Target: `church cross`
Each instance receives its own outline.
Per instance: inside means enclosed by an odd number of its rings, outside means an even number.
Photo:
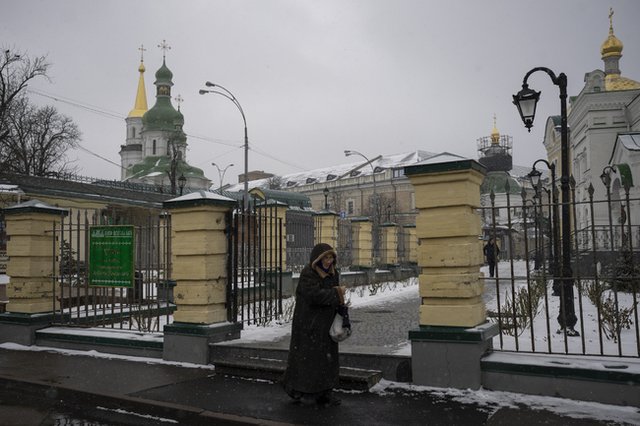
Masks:
[[[179,93],[175,98],[176,104],[177,102],[178,111],[180,110],[180,106],[181,104],[184,100]]]
[[[167,41],[163,39],[162,43],[157,46],[163,51],[163,60],[165,59],[166,53],[167,51],[171,49],[171,47],[165,42]]]
[[[143,59],[144,51],[148,50],[146,49],[145,49],[143,44],[141,44],[141,45],[138,49],[141,53],[141,62],[143,62]]]
[[[614,8],[610,7],[609,17],[610,23],[610,32],[613,33],[613,27],[612,20],[614,13],[613,9]]]

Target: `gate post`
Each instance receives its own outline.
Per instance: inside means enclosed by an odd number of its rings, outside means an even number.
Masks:
[[[408,257],[408,261],[413,264],[417,264],[418,258],[418,241],[415,224],[408,224],[402,226],[407,235],[408,241],[407,240]]]
[[[59,250],[53,231],[53,226],[59,227],[62,216],[68,214],[67,210],[51,206],[34,199],[4,209],[8,237],[7,248],[8,257],[7,274],[10,278],[7,291],[9,301],[4,314],[0,314],[0,342],[12,342],[32,346],[35,342],[35,331],[51,324],[54,307],[52,279],[55,275],[54,266]]]
[[[367,269],[372,268],[372,225],[368,218],[352,218],[351,221],[352,227],[353,259],[352,263],[356,267]]]
[[[316,213],[316,224],[317,224],[315,236],[315,244],[322,243],[326,243],[337,249],[338,245],[338,221],[339,215],[333,211],[323,210]],[[341,256],[339,252],[337,256]]]
[[[397,224],[389,222],[380,225],[381,251],[381,263],[384,265],[394,265],[398,263],[398,231]]]
[[[163,360],[181,361],[205,364],[209,362],[209,343],[239,338],[241,325],[227,322],[226,292],[227,282],[228,237],[225,232],[230,225],[227,223],[228,213],[236,204],[235,200],[202,191],[175,198],[162,204],[170,212],[172,225],[171,231],[172,247],[171,261],[172,265],[172,279],[176,281],[174,299],[177,307],[172,324],[164,325]]]
[[[416,224],[420,245],[418,249],[418,262],[420,270],[419,283],[421,302],[419,318],[419,329],[409,331],[409,338],[412,343],[412,366],[414,383],[421,385],[478,389],[481,385],[480,357],[492,348],[492,339],[498,332],[498,326],[486,321],[485,305],[482,299],[483,284],[480,278],[480,267],[483,263],[480,218],[475,211],[480,205],[480,186],[484,178],[485,168],[473,159],[443,163],[429,164],[406,167],[405,172],[415,189],[416,207],[419,211]]]

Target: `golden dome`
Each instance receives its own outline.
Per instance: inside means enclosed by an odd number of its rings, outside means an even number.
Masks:
[[[622,56],[623,44],[614,34],[612,22],[613,13],[613,9],[611,8],[609,13],[610,25],[608,38],[604,42],[601,47],[601,54],[603,59],[608,57],[615,56]]]
[[[629,78],[623,77],[618,74],[610,74],[605,77],[605,91],[627,90],[640,89],[640,83]]]
[[[499,143],[500,135],[500,134],[496,126],[496,117],[494,113],[494,123],[493,128],[491,134],[491,140],[494,145]]]

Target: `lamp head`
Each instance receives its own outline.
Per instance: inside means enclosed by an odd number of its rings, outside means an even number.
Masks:
[[[182,173],[178,179],[178,183],[181,190],[184,189],[187,180],[183,173]]]
[[[527,175],[529,178],[533,187],[538,189],[538,187],[542,173],[539,171],[534,167],[528,175]]]
[[[214,87],[217,86],[213,83],[209,81],[208,81],[204,84],[208,87]]]
[[[534,121],[537,103],[540,97],[540,92],[530,89],[527,84],[523,84],[522,90],[515,95],[513,95],[513,102],[517,107],[521,118],[526,128],[530,131]]]
[[[329,192],[328,188],[326,186],[323,191],[323,194],[326,196],[328,196]]]
[[[345,156],[349,156],[354,154],[353,151],[349,150],[344,150],[344,152]]]
[[[607,188],[610,186],[611,182],[611,178],[610,174],[605,171],[604,170],[600,177],[603,183]]]
[[[199,92],[200,95],[205,95],[203,94],[209,93],[209,91],[204,89],[200,89]]]

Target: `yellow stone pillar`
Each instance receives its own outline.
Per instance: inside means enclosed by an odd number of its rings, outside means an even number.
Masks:
[[[53,291],[54,264],[60,247],[54,242],[54,226],[59,229],[62,217],[68,214],[67,210],[54,207],[35,199],[4,209],[8,237],[7,250],[8,261],[7,274],[10,278],[7,290],[8,303],[4,314],[0,315],[0,342],[13,342],[29,345],[35,344],[35,331],[50,324],[54,308]]]
[[[418,241],[416,229],[416,225],[404,225],[404,231],[406,232],[408,239],[408,250],[409,254],[408,259],[411,263],[417,264],[418,256]]]
[[[352,242],[353,246],[352,261],[353,266],[358,267],[371,268],[373,264],[372,261],[372,223],[366,218],[351,218],[352,234]]]
[[[4,209],[9,239],[7,243],[7,254],[10,259],[7,266],[7,275],[11,277],[7,293],[9,300],[7,307],[7,312],[32,314],[53,311],[53,292],[54,260],[60,248],[55,244],[53,231],[54,225],[59,229],[62,216],[69,214],[66,210],[43,204],[36,200]]]
[[[289,207],[285,204],[279,203],[271,203],[273,204],[263,205],[256,208],[258,220],[262,221],[261,230],[261,253],[263,257],[260,264],[267,269],[273,269],[279,267],[281,262],[282,268],[285,269],[287,260],[286,255],[286,249],[287,245],[286,238],[286,213]]]
[[[384,223],[380,225],[381,239],[381,264],[394,265],[398,263],[398,234],[397,225],[394,223]]]
[[[339,215],[333,211],[324,210],[315,214],[315,234],[314,238],[315,244],[324,243],[331,245],[334,249],[337,248],[338,242],[338,221]]]
[[[172,279],[176,281],[173,297],[178,308],[174,314],[174,323],[164,326],[164,337],[163,358],[167,360],[191,362],[205,364],[209,362],[209,343],[240,337],[240,325],[227,322],[226,293],[228,276],[227,272],[228,242],[225,232],[230,224],[230,213],[236,202],[230,199],[212,193],[200,192],[185,195],[165,202],[164,207],[171,215]]]
[[[404,170],[415,189],[416,207],[419,211],[416,223],[417,236],[419,240],[418,252],[420,306],[419,320],[420,328],[409,333],[412,344],[412,359],[414,375],[414,382],[427,385],[478,388],[480,384],[480,358],[491,346],[491,340],[497,331],[495,324],[489,324],[486,320],[485,306],[482,299],[483,285],[479,279],[482,262],[481,223],[476,211],[480,204],[480,186],[484,178],[485,168],[473,159],[442,163],[410,166]]]

